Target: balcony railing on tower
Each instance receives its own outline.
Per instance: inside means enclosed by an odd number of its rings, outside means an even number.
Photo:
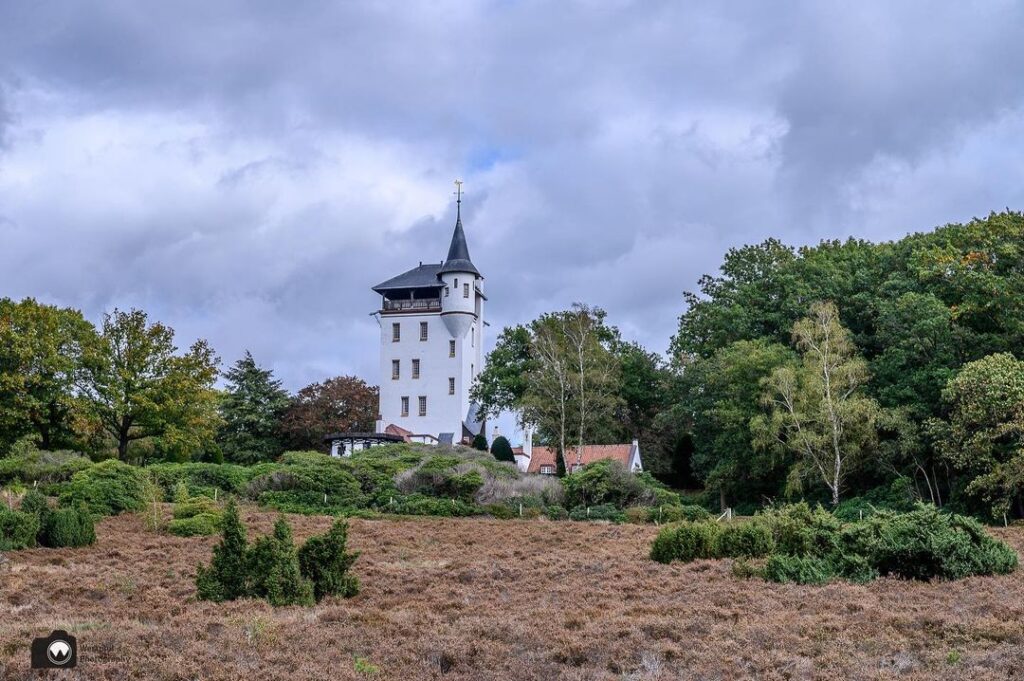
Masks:
[[[426,298],[420,299],[383,300],[383,311],[388,312],[419,311],[441,311],[441,298]]]

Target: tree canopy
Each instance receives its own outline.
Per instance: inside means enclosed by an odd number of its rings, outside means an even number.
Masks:
[[[322,438],[333,432],[365,432],[373,430],[379,409],[377,388],[354,376],[340,376],[306,386],[299,391],[282,417],[281,428],[290,446],[297,449],[320,450],[326,448]]]
[[[290,405],[290,397],[270,370],[259,367],[248,350],[224,375],[227,385],[220,406],[220,411],[223,421],[218,437],[226,460],[245,464],[271,460],[280,455],[284,448],[280,425],[281,418]]]

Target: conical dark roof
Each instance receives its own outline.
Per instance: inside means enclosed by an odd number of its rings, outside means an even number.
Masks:
[[[472,273],[480,277],[479,272],[473,264],[470,257],[464,231],[461,220],[461,211],[459,211],[453,235],[447,257],[438,274],[449,272],[459,272]]]

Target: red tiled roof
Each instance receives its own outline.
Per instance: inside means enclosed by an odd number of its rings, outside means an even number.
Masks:
[[[398,436],[408,441],[409,436],[413,435],[412,432],[399,426],[390,423],[385,429],[386,434]]]
[[[600,460],[607,459],[617,460],[628,468],[633,448],[633,444],[615,444],[611,445],[583,445],[581,457],[577,458],[576,447],[568,447],[565,456],[566,467],[570,468],[578,462],[584,465]],[[542,466],[556,466],[555,449],[534,445],[527,472],[532,473],[539,473]],[[515,448],[514,453],[521,454],[522,448]]]

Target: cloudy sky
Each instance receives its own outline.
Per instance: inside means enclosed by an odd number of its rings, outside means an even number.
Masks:
[[[465,221],[472,257],[487,279],[492,340],[501,327],[580,300],[605,307],[624,335],[664,352],[682,309],[681,293],[718,265],[726,248],[776,235],[793,244],[853,236],[882,240],[1024,204],[1024,5],[1014,2],[793,2],[585,2],[138,2],[21,2],[0,0],[0,294],[80,307],[94,321],[113,306],[143,308],[176,329],[182,345],[205,336],[228,363],[249,349],[293,389],[331,375],[354,373],[376,382],[377,336],[372,285],[420,262],[444,258],[453,223],[452,179],[465,180]]]

